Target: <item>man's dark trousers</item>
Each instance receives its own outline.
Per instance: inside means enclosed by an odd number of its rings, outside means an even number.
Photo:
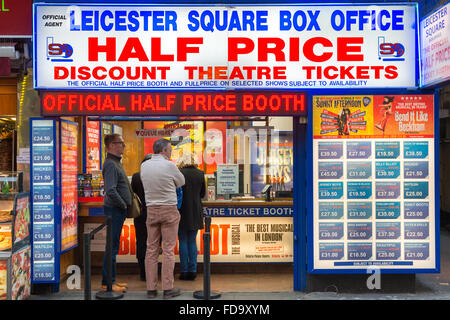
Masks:
[[[115,208],[104,206],[104,214],[112,217],[112,283],[114,284],[116,277],[116,257],[119,251],[120,243],[120,238],[123,225],[126,218],[127,210],[123,209]],[[102,275],[102,285],[107,285],[107,252],[105,246],[105,252],[103,262]]]

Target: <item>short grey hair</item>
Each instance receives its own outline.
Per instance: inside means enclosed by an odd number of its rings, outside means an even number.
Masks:
[[[170,146],[170,141],[166,139],[162,138],[161,138],[154,142],[153,146],[153,150],[154,154],[158,154],[162,152],[169,144]]]

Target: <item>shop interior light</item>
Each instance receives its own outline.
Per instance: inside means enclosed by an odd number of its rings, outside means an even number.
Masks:
[[[19,101],[18,116],[19,120],[17,123],[17,129],[19,130],[22,124],[23,114],[23,105],[26,88],[29,75],[25,75],[23,79],[21,85],[20,99]]]

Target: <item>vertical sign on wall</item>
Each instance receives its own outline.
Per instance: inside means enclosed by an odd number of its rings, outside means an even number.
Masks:
[[[77,217],[78,200],[77,187],[78,161],[78,124],[76,123],[62,120],[61,123],[61,205],[61,214],[62,218],[61,225],[61,251],[65,251],[73,247],[78,244],[77,231],[78,226]]]
[[[57,160],[55,156],[56,152],[56,122],[53,120],[31,119],[31,188],[32,210],[32,282],[59,282],[55,275],[59,275],[59,271],[55,269],[59,264],[59,257],[57,251],[55,235],[56,226],[55,222],[57,218],[56,211],[56,164]]]
[[[420,270],[435,271],[437,267],[436,239],[435,194],[435,182],[434,95],[404,95],[368,96],[314,96],[313,101],[313,215],[308,224],[314,239],[311,243],[310,272],[363,269],[369,266],[377,266],[384,269]]]
[[[100,121],[86,121],[86,145],[85,143],[86,148],[85,153],[86,151],[86,160],[85,158],[86,167],[85,169],[86,173],[91,173],[92,171],[96,171],[100,170]]]

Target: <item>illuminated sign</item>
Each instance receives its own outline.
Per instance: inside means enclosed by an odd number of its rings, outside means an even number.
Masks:
[[[258,93],[251,92],[227,93],[214,92],[152,93],[131,93],[127,92],[111,93],[98,92],[94,93],[80,92],[43,92],[41,96],[41,112],[43,116],[67,116],[71,115],[114,116],[154,116],[177,115],[206,116],[214,115],[218,116],[231,115],[306,115],[306,103],[304,94],[284,92]]]
[[[150,90],[172,89],[181,90],[204,89],[217,89],[356,88],[416,87],[416,46],[417,34],[416,7],[412,5],[322,5],[230,6],[194,6],[170,7],[146,5],[55,5],[35,3],[34,25],[35,89]]]
[[[422,85],[425,86],[441,83],[450,79],[450,3],[448,3],[426,17],[420,22],[421,42],[421,51]]]

